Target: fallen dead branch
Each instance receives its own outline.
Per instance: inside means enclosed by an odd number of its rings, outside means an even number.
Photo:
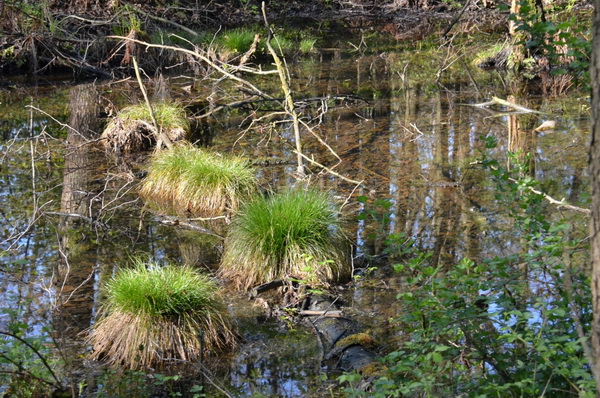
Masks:
[[[281,85],[285,99],[283,103],[284,109],[291,116],[294,131],[296,151],[297,155],[297,172],[300,176],[304,176],[305,172],[302,151],[302,147],[300,133],[300,124],[298,114],[297,114],[289,83],[290,78],[289,71],[275,51],[271,44],[273,33],[267,18],[265,1],[262,1],[262,12],[265,24],[268,34],[266,45],[270,54],[274,59],[279,76]]]
[[[185,229],[203,233],[217,237],[224,240],[224,237],[214,232],[209,229],[195,223],[189,222],[188,220],[182,219],[176,217],[168,216],[159,216],[162,218],[158,221],[163,225],[170,226],[176,226]]]
[[[132,42],[146,47],[147,48],[155,48],[185,53],[206,63],[224,76],[245,86],[254,92],[254,93],[266,98],[271,98],[271,96],[267,94],[251,83],[246,80],[239,77],[234,74],[229,72],[219,65],[210,59],[205,55],[198,51],[194,51],[179,47],[158,44],[154,44],[133,38],[122,36],[108,36],[108,38],[121,40],[125,42]]]
[[[489,107],[495,105],[499,105],[514,109],[516,111],[508,113],[504,112],[503,114],[528,113],[536,113],[540,114],[543,112],[536,111],[514,103],[506,100],[501,99],[497,97],[492,97],[492,100],[483,103],[475,104],[460,104],[462,105],[485,109],[493,112],[497,112]]]

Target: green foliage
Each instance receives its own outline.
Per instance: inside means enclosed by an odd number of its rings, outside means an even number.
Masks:
[[[318,281],[321,285],[348,277],[350,272],[349,246],[342,228],[342,221],[333,203],[329,194],[314,190],[288,189],[278,194],[267,197],[260,197],[245,206],[233,221],[227,238],[220,272],[243,289],[248,289],[258,284],[291,277],[307,281]]]
[[[358,221],[368,220],[370,226],[374,226],[374,230],[370,233],[369,238],[375,238],[379,236],[385,236],[387,228],[391,220],[392,213],[390,210],[393,205],[392,200],[385,198],[377,198],[370,204],[368,196],[359,196],[355,199],[362,205],[362,209],[357,217]]]
[[[50,349],[52,343],[48,331],[44,328],[36,333],[32,333],[30,326],[24,321],[18,310],[1,309],[2,318],[9,318],[5,329],[0,331],[0,385],[4,387],[6,395],[21,397],[42,397],[49,396],[52,392],[60,387],[60,382],[52,368],[56,365]]]
[[[317,39],[312,38],[308,38],[306,39],[302,39],[299,44],[299,51],[304,54],[311,53],[315,51],[317,42]]]
[[[138,34],[143,32],[142,29],[142,22],[136,13],[134,8],[126,4],[127,5],[122,6],[117,10],[115,10],[115,14],[118,18],[117,24],[113,26],[113,30],[116,35],[126,36],[133,32]]]
[[[235,56],[247,52],[251,47],[258,32],[263,35],[257,46],[257,54],[266,54],[267,52],[265,41],[265,34],[262,28],[255,29],[247,28],[238,28],[225,31],[218,35],[215,41],[223,56],[228,56],[228,52]],[[295,54],[293,53],[308,54],[314,52],[317,44],[317,39],[304,32],[290,31],[285,31],[280,34],[276,34],[271,43],[275,50],[283,54]]]
[[[6,4],[5,16],[9,16],[15,31],[27,35],[34,32],[40,33],[46,31],[50,31],[50,27],[55,23],[52,19],[51,14],[48,10],[48,1],[37,1],[33,2],[29,1],[13,1]]]
[[[256,32],[247,29],[241,28],[230,30],[225,32],[218,37],[218,43],[224,48],[232,52],[237,53],[244,53],[248,51],[253,43]]]
[[[556,74],[563,74],[568,73],[574,76],[581,82],[589,85],[589,62],[591,55],[591,18],[579,15],[574,16],[570,13],[550,12],[546,11],[543,19],[541,10],[536,8],[531,0],[520,0],[518,13],[510,15],[510,20],[516,24],[517,32],[522,32],[522,39],[517,44],[523,45],[529,52],[531,56],[536,58],[543,56],[548,58],[550,65],[543,67],[548,67]]]
[[[502,167],[498,162],[483,155],[482,163],[489,171],[498,193],[497,200],[507,211],[516,242],[505,242],[509,254],[484,260],[478,265],[467,257],[451,268],[435,261],[429,254],[413,250],[404,236],[390,236],[390,251],[399,250],[397,257],[406,259],[393,266],[395,270],[405,276],[407,284],[406,290],[397,295],[403,306],[402,314],[395,320],[396,325],[408,338],[398,349],[384,358],[389,373],[375,382],[375,392],[366,394],[355,388],[357,380],[355,376],[344,376],[344,380],[352,382],[347,390],[351,396],[385,397],[390,396],[464,396],[477,397],[500,396],[504,397],[535,396],[561,397],[567,395],[592,398],[595,394],[589,363],[584,354],[583,345],[588,343],[576,330],[589,331],[592,314],[590,284],[585,267],[587,248],[583,243],[587,231],[577,229],[577,218],[550,221],[546,215],[543,197],[530,189],[538,184],[529,175],[527,168],[514,160],[510,171]],[[494,140],[487,139],[487,147],[494,147]]]

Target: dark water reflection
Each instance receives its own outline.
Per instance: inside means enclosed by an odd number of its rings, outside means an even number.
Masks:
[[[549,99],[517,93],[513,101],[542,113],[498,117],[468,104],[488,101],[492,95],[507,98],[506,82],[496,73],[478,71],[464,63],[447,68],[436,85],[436,73],[448,55],[445,51],[411,52],[407,48],[350,52],[335,42],[319,55],[290,64],[297,98],[356,95],[362,98],[329,103],[316,132],[342,160],[340,164],[329,150],[308,134],[304,137],[305,153],[314,160],[353,180],[365,181],[358,188],[311,165],[311,182],[343,199],[351,197],[345,209],[360,256],[381,254],[385,235],[401,232],[414,239],[419,248],[431,250],[436,260],[449,266],[468,256],[473,261],[518,250],[520,236],[502,215],[489,174],[475,163],[486,147],[481,135],[495,136],[499,145],[490,153],[505,163],[507,150],[532,152],[531,169],[548,194],[584,206],[588,203],[586,157],[589,129],[587,102],[577,97]],[[220,242],[160,225],[138,200],[134,187],[140,179],[137,165],[130,169],[105,157],[96,145],[83,145],[84,141],[96,138],[101,126],[93,116],[101,112],[98,104],[134,102],[138,98],[134,84],[121,86],[93,85],[39,89],[25,97],[13,90],[0,93],[3,102],[0,181],[3,204],[0,226],[3,236],[0,280],[1,306],[13,309],[38,332],[41,324],[51,324],[64,343],[75,346],[74,359],[85,350],[79,333],[90,326],[99,303],[98,287],[132,254],[143,253],[151,257],[212,268],[218,263]],[[246,342],[228,360],[219,383],[243,396],[320,396],[323,392],[318,348],[314,338],[307,331],[286,332],[274,323],[257,324],[253,317],[246,319]],[[240,133],[247,125],[247,113],[231,110],[203,123],[203,141],[216,151],[241,153],[260,161],[259,178],[270,188],[296,184],[292,132],[284,128],[277,134],[267,128]],[[402,334],[388,323],[399,313],[395,298],[403,282],[381,270],[363,277],[347,295],[350,310],[376,334],[391,342]],[[382,218],[386,210],[373,205],[377,199],[390,200],[389,222],[353,219],[365,207],[354,200],[358,195],[370,198],[366,205]],[[226,102],[233,92],[231,87],[201,83],[195,96]],[[190,99],[180,88],[190,80],[173,78],[170,95],[184,102]],[[533,129],[546,120],[556,120],[557,126],[553,132],[534,133]],[[276,91],[276,83],[260,78],[257,83]],[[306,108],[306,116],[318,116],[319,108]],[[82,360],[75,360],[78,373],[83,373]],[[43,110],[54,118],[28,108],[26,104]],[[5,314],[0,320],[3,328],[11,318]],[[67,122],[81,134],[58,124]],[[242,299],[235,306],[250,306]],[[561,216],[550,210],[547,217]]]

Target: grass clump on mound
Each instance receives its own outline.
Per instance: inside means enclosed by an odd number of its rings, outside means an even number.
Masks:
[[[276,280],[293,278],[300,279],[311,285],[323,285],[349,277],[351,272],[349,244],[343,233],[339,214],[328,194],[314,190],[291,189],[269,197],[260,197],[244,207],[232,222],[226,241],[221,267],[221,275],[229,279],[239,288],[246,290],[256,285]]]
[[[153,122],[148,108],[144,103],[127,107],[118,112],[116,116],[108,123],[101,137],[106,148],[116,153],[123,153],[127,154],[149,149],[156,144]],[[161,129],[173,142],[182,140],[189,134],[190,125],[184,108],[178,104],[166,103],[157,103],[152,106],[152,110],[157,123]]]
[[[187,144],[174,147],[168,150],[159,152],[153,156],[148,167],[148,174],[141,184],[140,195],[144,198],[166,210],[184,216],[212,217],[237,210],[241,202],[256,191],[257,184],[253,169],[247,159],[213,153]]]
[[[119,271],[105,287],[106,300],[100,311],[100,318],[88,340],[93,346],[92,359],[103,359],[113,366],[123,366],[133,369],[138,369],[160,365],[162,358],[174,358],[186,361],[195,361],[199,357],[202,346],[207,351],[219,350],[234,344],[235,336],[225,305],[220,301],[217,285],[208,277],[198,273],[189,267],[168,265],[162,266],[152,263],[147,264],[138,260],[133,268]],[[203,343],[200,340],[200,332],[204,333]]]

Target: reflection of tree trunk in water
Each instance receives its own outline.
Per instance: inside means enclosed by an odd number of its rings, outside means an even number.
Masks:
[[[508,131],[508,150],[518,156],[517,159],[520,163],[524,162],[528,153],[533,153],[534,141],[534,133],[532,124],[533,118],[527,123],[525,127],[522,127],[518,118],[519,115],[514,114],[508,116],[508,121],[507,125]],[[535,163],[534,158],[532,155],[527,165],[529,168],[529,175],[535,175]],[[510,96],[506,99],[511,102],[516,103],[516,100],[514,96]],[[511,166],[509,158],[507,167],[510,171]]]
[[[391,192],[395,203],[394,213],[395,217],[395,232],[405,232],[408,237],[412,235],[418,212],[421,186],[419,182],[415,184],[416,179],[421,179],[420,175],[421,171],[419,166],[420,156],[416,133],[410,124],[418,124],[416,112],[420,98],[417,94],[417,90],[408,86],[408,76],[405,76],[404,87],[396,87],[395,83],[400,80],[391,78],[391,91],[395,92],[404,89],[404,98],[396,98],[391,101],[390,109],[395,116],[391,120],[392,125],[390,141],[391,160],[390,167],[390,186],[396,190]],[[393,70],[393,65],[388,65],[388,70]],[[392,56],[386,60],[393,62]]]
[[[465,242],[465,253],[466,257],[477,263],[479,259],[481,251],[482,230],[485,222],[485,218],[481,213],[483,209],[481,208],[478,196],[481,194],[480,183],[484,178],[485,172],[483,168],[479,167],[469,169],[460,176],[456,176],[461,179],[461,191],[458,196],[462,212],[464,219],[462,229]],[[457,151],[457,156],[456,163],[459,165],[466,165],[473,154],[475,154],[477,149],[482,150],[484,148],[474,148],[479,144],[481,147],[482,141],[477,139],[477,134],[484,129],[476,127],[469,131],[468,126],[462,131],[463,126],[461,123],[461,132],[456,139],[460,147]],[[470,115],[466,115],[466,119],[470,119]]]
[[[93,270],[95,261],[87,256],[89,254],[84,245],[87,239],[82,233],[83,228],[90,228],[82,218],[72,217],[63,217],[59,226],[60,239],[62,254],[56,269],[57,308],[54,313],[54,325],[60,337],[70,339],[90,325],[94,300],[94,285]],[[91,145],[85,143],[90,139],[97,137],[99,128],[98,120],[99,94],[93,85],[81,85],[72,89],[70,97],[70,110],[71,114],[69,124],[75,131],[69,130],[67,140],[61,204],[61,212],[81,215],[87,217],[93,217],[90,201],[90,182],[93,176]]]
[[[433,150],[433,169],[429,181],[433,185],[432,192],[433,203],[432,208],[433,214],[432,225],[435,242],[433,250],[434,257],[441,264],[449,264],[455,260],[454,253],[450,253],[447,249],[455,247],[457,229],[461,214],[455,197],[458,188],[447,184],[453,184],[449,160],[449,153],[450,149],[448,123],[442,124],[442,113],[441,98],[437,93],[433,124],[437,127]]]
[[[219,245],[223,242],[217,237],[193,231],[176,230],[177,240],[180,253],[183,265],[192,266],[200,266],[207,269],[217,269],[219,261]],[[216,222],[207,227],[214,231],[218,230],[219,226]],[[225,231],[217,231],[222,234]]]

